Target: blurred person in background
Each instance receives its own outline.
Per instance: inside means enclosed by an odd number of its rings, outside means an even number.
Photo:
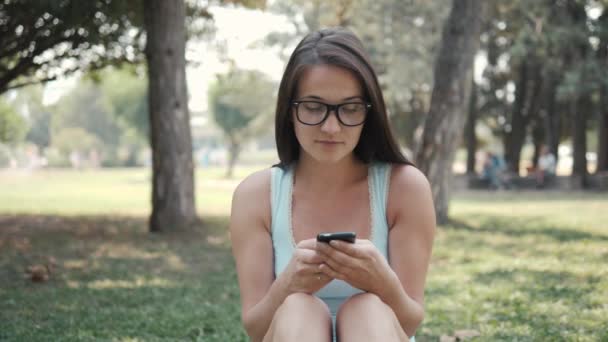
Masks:
[[[555,155],[552,153],[547,145],[542,145],[538,162],[537,167],[535,171],[536,183],[537,188],[542,188],[546,187],[548,182],[552,181],[556,175],[556,167],[557,163]]]

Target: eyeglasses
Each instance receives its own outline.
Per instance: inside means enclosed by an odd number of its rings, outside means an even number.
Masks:
[[[367,113],[372,106],[368,103],[358,102],[340,103],[342,104],[332,105],[316,101],[296,101],[292,103],[296,110],[296,116],[299,122],[306,125],[318,125],[324,122],[328,117],[331,111],[335,112],[339,122],[345,126],[357,126],[364,123]]]

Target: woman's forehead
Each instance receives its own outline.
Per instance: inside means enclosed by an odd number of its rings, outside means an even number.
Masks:
[[[297,93],[297,98],[308,97],[322,99],[330,101],[340,101],[351,98],[363,96],[363,91],[361,83],[355,74],[351,70],[337,66],[322,64],[308,67],[302,74],[298,82]]]

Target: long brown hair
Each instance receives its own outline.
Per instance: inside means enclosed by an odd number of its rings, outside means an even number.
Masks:
[[[354,73],[363,86],[365,100],[372,105],[367,117],[358,143],[354,150],[355,156],[364,163],[375,161],[414,165],[401,152],[391,130],[382,93],[375,73],[370,63],[370,59],[361,42],[351,31],[339,27],[323,29],[310,33],[297,45],[288,62],[281,81],[278,94],[275,119],[275,137],[280,163],[276,166],[285,167],[299,159],[300,147],[295,134],[292,117],[292,105],[297,89],[299,79],[304,71],[311,66],[323,64],[336,66],[348,69]]]

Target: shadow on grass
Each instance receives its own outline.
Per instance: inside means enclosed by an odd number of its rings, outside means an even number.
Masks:
[[[514,237],[532,236],[541,237],[547,237],[558,242],[569,242],[585,240],[602,241],[608,241],[608,235],[590,233],[572,228],[552,227],[547,227],[545,221],[542,217],[530,218],[528,217],[524,219],[511,217],[480,216],[476,218],[480,220],[478,227],[461,220],[451,220],[446,227],[453,229],[471,232],[495,233],[507,235]],[[541,228],[530,228],[532,227],[543,227]]]
[[[240,324],[240,310],[238,284],[230,251],[227,232],[228,217],[206,217],[203,225],[191,231],[168,234],[148,233],[146,218],[130,217],[90,216],[66,217],[28,215],[10,216],[0,216],[0,274],[0,302],[3,306],[0,321],[8,323],[0,331],[0,339],[36,341],[57,340],[121,340],[128,338],[149,341],[241,341],[246,339]],[[23,276],[27,265],[47,262],[52,257],[57,265],[46,283],[33,283]]]

